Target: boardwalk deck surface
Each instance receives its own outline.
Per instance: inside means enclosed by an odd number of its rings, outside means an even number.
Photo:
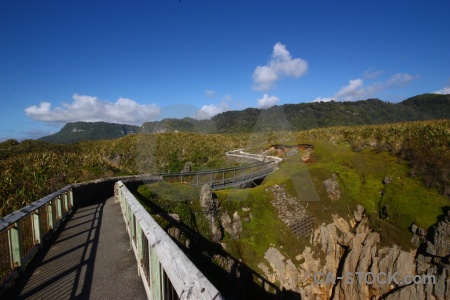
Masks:
[[[72,216],[55,237],[47,242],[48,248],[44,248],[26,270],[17,285],[6,295],[7,299],[147,299],[145,291],[141,280],[137,273],[136,261],[130,246],[119,204],[114,202],[114,198],[101,200],[88,206],[80,208]]]

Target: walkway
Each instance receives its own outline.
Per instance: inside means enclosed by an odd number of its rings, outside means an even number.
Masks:
[[[88,206],[79,208],[68,220],[68,221],[52,240],[45,244],[50,246],[42,252],[33,260],[9,295],[4,295],[6,299],[147,299],[146,293],[141,280],[137,273],[136,260],[133,253],[130,249],[130,243],[125,228],[124,220],[118,203],[114,203],[114,197],[107,199],[103,199]]]

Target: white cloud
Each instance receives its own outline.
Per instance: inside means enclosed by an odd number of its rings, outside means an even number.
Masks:
[[[312,102],[327,102],[334,101],[334,98],[330,97],[324,97],[326,98],[318,97],[311,101]]]
[[[221,101],[218,105],[214,104],[207,105],[203,105],[202,107],[197,113],[194,117],[195,118],[201,120],[205,119],[209,119],[214,116],[220,113],[230,110],[233,102],[231,95],[225,95]]]
[[[348,84],[340,89],[334,96],[330,97],[318,97],[310,102],[324,101],[333,99],[339,101],[348,101],[363,100],[371,97],[382,90],[394,88],[401,88],[406,86],[410,84],[412,80],[419,78],[419,76],[414,76],[409,74],[403,73],[398,73],[393,75],[385,82],[376,82],[368,86],[364,86],[364,80],[360,78],[350,80]]]
[[[336,93],[335,96],[337,99],[345,101],[350,101],[362,99],[363,98],[365,94],[365,90],[363,86],[363,80],[361,79],[353,79],[355,80],[350,80],[348,85],[341,88],[341,90]]]
[[[274,96],[269,96],[268,94],[264,94],[262,98],[260,99],[258,99],[258,108],[268,108],[274,105],[280,101],[280,100],[278,97]]]
[[[382,70],[376,70],[374,71],[370,69],[369,69],[364,72],[363,77],[364,79],[371,80],[378,78],[383,72]]]
[[[73,94],[73,103],[62,103],[61,107],[57,107],[52,110],[50,102],[41,102],[39,106],[30,106],[25,109],[26,115],[34,120],[46,122],[67,123],[67,122],[84,121],[91,122],[102,121],[116,123],[124,123],[134,125],[140,125],[145,122],[153,119],[160,114],[160,108],[155,104],[140,104],[131,99],[125,98],[120,98],[115,102],[105,101],[92,96]]]
[[[283,77],[293,77],[298,78],[305,74],[308,68],[308,64],[306,61],[299,58],[292,59],[291,55],[284,45],[280,43],[274,45],[271,59],[267,65],[261,66],[257,66],[254,71],[253,76],[254,83],[253,88],[260,91],[267,91],[271,89],[276,81]]]
[[[418,78],[418,76],[413,76],[409,74],[403,73],[399,73],[395,74],[388,79],[386,83],[386,86],[390,88],[399,88],[407,86],[411,81]]]
[[[439,94],[444,94],[442,95],[450,94],[450,85],[445,86],[443,89],[436,91],[435,91],[432,93]]]
[[[205,90],[205,93],[206,97],[211,98],[211,99],[215,97],[215,91],[213,90]]]

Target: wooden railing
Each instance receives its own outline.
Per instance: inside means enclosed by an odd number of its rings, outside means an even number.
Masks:
[[[72,211],[73,207],[73,199],[72,186],[70,185],[37,201],[19,210],[0,219],[0,291],[5,288],[17,277],[32,258],[38,249],[42,248],[45,241],[61,224]]]
[[[130,243],[135,255],[138,267],[138,271],[142,279],[147,295],[149,299],[222,299],[221,294],[197,268],[185,254],[142,206],[122,182],[118,181],[115,186],[116,201],[120,202],[120,204],[128,233],[130,238]]]

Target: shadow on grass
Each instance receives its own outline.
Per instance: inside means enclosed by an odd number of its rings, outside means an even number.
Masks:
[[[135,196],[147,206],[169,223],[164,229],[165,231],[172,226],[179,229],[184,236],[190,240],[189,247],[188,247],[176,239],[173,239],[177,244],[220,292],[227,299],[301,299],[300,293],[291,291],[282,290],[245,264],[225,251],[220,244],[212,242],[190,227],[186,224],[173,218],[168,212],[157,205],[138,192],[134,191]],[[214,258],[220,257],[228,262],[229,271],[213,262]]]

